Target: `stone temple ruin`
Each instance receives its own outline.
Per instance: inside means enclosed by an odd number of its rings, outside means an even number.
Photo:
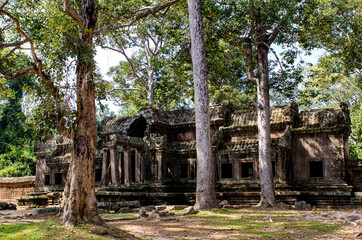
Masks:
[[[105,205],[117,202],[137,200],[142,204],[192,204],[194,200],[196,171],[197,166],[196,159],[195,114],[194,109],[170,111],[169,112],[147,108],[132,116],[119,118],[104,118],[98,128],[97,154],[95,163],[97,195],[98,203]],[[278,200],[289,202],[304,200],[312,204],[361,204],[361,198],[357,196],[362,190],[362,167],[349,159],[347,139],[350,131],[349,111],[344,103],[339,110],[328,109],[304,111],[299,112],[296,104],[292,102],[285,106],[271,107],[272,168]],[[217,194],[218,200],[227,200],[233,204],[250,204],[258,202],[260,191],[258,179],[258,142],[256,110],[236,110],[230,102],[211,107],[210,112],[213,156],[215,160]],[[71,141],[59,136],[56,140],[40,145],[37,150],[36,191],[62,191],[66,178],[68,164],[71,158]]]

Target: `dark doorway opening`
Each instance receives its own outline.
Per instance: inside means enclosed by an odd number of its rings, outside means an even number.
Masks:
[[[62,173],[55,173],[55,185],[61,185],[62,183]]]
[[[272,161],[272,172],[274,178],[276,175],[276,162],[274,161]]]
[[[309,161],[310,173],[310,177],[323,177],[323,162],[321,161],[311,161],[310,163]]]
[[[141,115],[140,117],[133,121],[128,130],[127,131],[127,136],[143,138],[144,137],[144,133],[147,128],[147,122],[145,118]]]
[[[188,163],[184,163],[180,165],[180,170],[181,170],[180,174],[180,178],[188,178]]]
[[[45,176],[44,184],[45,186],[49,186],[50,184],[50,176],[51,175],[47,174]]]
[[[253,162],[242,162],[241,165],[241,178],[253,178],[254,176]]]
[[[125,173],[124,164],[124,152],[120,152],[120,160],[119,165],[120,163],[119,169],[119,173],[120,183],[123,184],[125,183],[124,178],[124,171]]]
[[[101,180],[102,174],[102,169],[95,169],[95,180],[96,182],[100,182],[102,179]]]
[[[222,178],[233,178],[232,163],[225,163],[221,165],[222,167],[221,166],[222,170]]]
[[[134,151],[132,151],[131,156],[131,170],[132,176],[131,175],[131,180],[134,184],[136,177],[135,179],[136,171],[136,156]]]

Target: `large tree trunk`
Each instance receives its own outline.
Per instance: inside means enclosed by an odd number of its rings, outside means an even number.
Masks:
[[[257,20],[256,23],[257,55],[258,72],[257,89],[257,113],[258,129],[259,151],[259,174],[261,190],[261,197],[259,205],[273,206],[276,204],[273,178],[272,173],[271,150],[270,123],[269,87],[268,82],[269,77],[268,72],[268,54],[269,48],[267,44],[268,36],[262,22]]]
[[[214,167],[214,162],[212,157],[210,131],[208,80],[208,73],[206,61],[205,50],[201,12],[201,5],[200,0],[188,0],[189,20],[191,39],[193,70],[195,94],[195,115],[196,125],[197,169],[196,198],[196,202],[195,207],[201,210],[207,210],[216,207],[217,205],[215,190]]]
[[[73,141],[73,156],[69,166],[67,181],[64,191],[63,214],[63,221],[67,226],[72,226],[77,222],[96,222],[101,223],[102,221],[98,213],[97,204],[95,193],[95,181],[96,129],[95,85],[94,81],[93,34],[97,19],[97,15],[93,0],[82,0],[82,10],[81,14],[84,29],[81,29],[80,39],[83,46],[80,47],[77,59],[77,84],[77,110],[78,114],[75,129]]]

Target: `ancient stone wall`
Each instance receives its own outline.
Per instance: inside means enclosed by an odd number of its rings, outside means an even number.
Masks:
[[[16,198],[25,196],[29,193],[33,192],[35,187],[35,176],[27,176],[29,177],[24,177],[4,178],[0,178],[0,202],[15,203],[17,203]]]

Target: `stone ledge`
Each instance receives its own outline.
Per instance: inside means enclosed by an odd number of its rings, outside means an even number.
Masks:
[[[0,179],[0,183],[19,183],[34,182],[35,184],[36,178],[35,176],[34,176],[28,176],[24,177],[1,177]]]

